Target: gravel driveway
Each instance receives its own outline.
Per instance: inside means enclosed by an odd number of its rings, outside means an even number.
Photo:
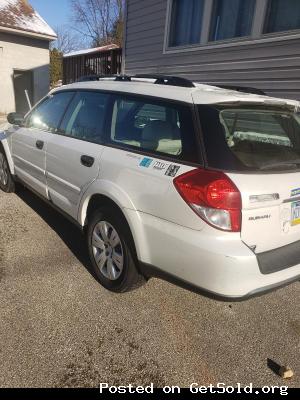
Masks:
[[[27,190],[22,190],[19,195],[0,195],[0,387],[57,387],[98,386],[101,381],[113,384],[134,384],[175,385],[186,386],[195,381],[205,385],[223,382],[231,386],[239,382],[245,385],[251,382],[256,386],[279,385],[300,386],[299,352],[300,348],[300,282],[262,297],[242,303],[230,304],[213,301],[158,280],[153,279],[141,289],[128,294],[117,295],[109,293],[98,284],[90,273],[83,237],[77,229]],[[291,381],[284,381],[273,373],[267,366],[268,358],[280,364],[288,365],[294,369],[295,375]]]

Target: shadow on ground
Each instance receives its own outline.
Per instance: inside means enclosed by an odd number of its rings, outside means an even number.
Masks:
[[[25,188],[21,188],[17,194],[20,199],[43,219],[56,233],[63,241],[78,260],[88,271],[95,279],[90,262],[87,249],[85,235],[78,227],[40,198]]]

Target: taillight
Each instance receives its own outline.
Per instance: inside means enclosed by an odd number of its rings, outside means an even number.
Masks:
[[[222,230],[234,232],[241,232],[241,212],[242,204],[240,192],[228,176],[221,172],[202,169],[197,169],[188,172],[174,179],[174,184],[177,190],[182,197],[195,212],[204,220],[211,225]]]

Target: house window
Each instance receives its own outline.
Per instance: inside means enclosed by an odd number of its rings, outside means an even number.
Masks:
[[[252,29],[252,25],[255,7],[255,0],[214,0],[210,34],[210,41],[224,40],[239,37],[250,36]]]
[[[264,33],[271,33],[291,30],[300,29],[300,0],[269,0],[268,3],[266,19],[264,30]]]
[[[273,33],[276,36],[280,37],[284,31],[286,35],[293,34],[295,30],[300,30],[300,0],[168,0],[168,25],[166,30],[165,51],[180,52],[182,47],[193,45],[193,50],[197,45],[201,48],[216,46],[226,46],[230,45],[230,41],[235,41],[246,42],[250,39],[256,40],[265,38],[265,34]],[[272,36],[269,40],[274,40]]]
[[[172,47],[186,45],[195,44],[200,42],[201,31],[202,27],[202,21],[204,6],[204,0],[173,0],[171,17],[170,36],[169,45]]]

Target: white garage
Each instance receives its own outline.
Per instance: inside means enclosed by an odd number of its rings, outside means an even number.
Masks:
[[[51,41],[56,39],[56,34],[52,29],[43,19],[31,6],[26,0],[0,0],[0,114],[6,114],[13,111],[24,113],[28,110],[28,103],[25,92],[26,91],[31,102],[35,103],[49,91],[49,45]]]

